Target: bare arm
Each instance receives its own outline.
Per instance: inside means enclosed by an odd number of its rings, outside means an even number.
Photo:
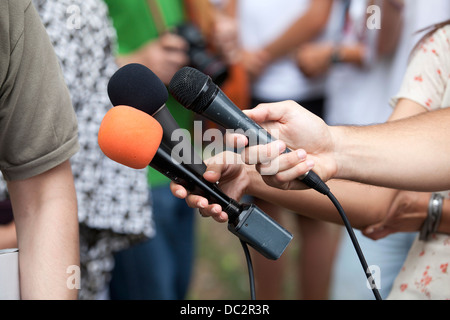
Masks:
[[[4,225],[0,225],[0,249],[15,248],[17,247],[17,242],[16,231],[14,222],[10,222],[10,223]]]
[[[372,224],[380,221],[386,213],[393,196],[392,192],[388,189],[380,188],[374,188],[370,186],[347,181],[333,180],[328,182],[329,187],[344,209],[347,216],[353,228],[362,229]],[[286,208],[297,213],[311,218],[339,224],[343,222],[336,208],[328,198],[314,190],[283,190],[269,187],[265,184],[261,183],[252,184],[256,190],[249,190],[251,194]]]
[[[448,140],[450,136],[450,112],[450,108],[423,113],[418,115],[381,124],[355,127],[349,126],[328,126],[318,117],[291,101],[272,104],[262,104],[251,110],[246,111],[247,115],[270,130],[278,130],[280,138],[292,149],[303,148],[315,162],[314,171],[326,181],[332,178],[342,179],[392,188],[419,191],[436,191],[450,189],[450,168],[449,164],[450,144]],[[408,104],[423,108],[422,106],[410,100],[402,99],[398,104]]]
[[[299,46],[313,40],[317,36],[323,31],[326,26],[331,9],[334,1],[328,0],[313,0],[304,14],[300,16],[277,38],[266,46],[254,51],[243,51],[241,57],[241,62],[246,68],[248,72],[253,79],[258,77],[268,65],[282,57],[293,54],[295,49]]]
[[[380,32],[378,42],[377,49],[377,53],[379,56],[383,56],[392,54],[395,50],[400,37],[402,32],[404,19],[403,20],[403,16],[404,0],[384,0],[382,3],[382,19]]]
[[[334,151],[337,167],[335,177],[394,188],[419,191],[436,191],[450,189],[450,168],[449,164],[450,144],[448,138],[450,134],[450,128],[448,124],[450,120],[450,110],[447,108],[379,125],[363,127],[339,127],[331,128],[335,147]]]
[[[351,44],[342,44],[309,42],[301,46],[296,54],[297,64],[304,74],[310,77],[315,77],[323,74],[328,71],[332,65],[331,61],[334,54],[341,63],[349,63],[361,67],[366,63],[366,58],[368,50],[373,51],[376,57],[382,58],[393,54],[397,46],[398,40],[401,34],[403,23],[403,19],[402,15],[403,9],[403,0],[394,1],[386,0],[382,2],[381,28],[378,30],[371,30],[366,32],[378,32],[378,38],[375,47],[368,49],[366,43],[362,42]]]
[[[266,46],[264,50],[269,56],[272,61],[277,59],[291,52],[300,45],[312,40],[322,32],[326,26],[331,9],[333,5],[333,1],[327,0],[312,0],[310,6],[307,11],[300,17],[279,37],[274,41]]]
[[[382,221],[390,211],[398,207],[392,204],[394,200],[398,195],[400,191],[393,189],[380,187],[348,181],[332,179],[327,183],[333,193],[340,202],[346,212],[347,216],[353,227],[360,229]],[[337,223],[343,223],[339,215],[337,215],[336,209],[329,200],[313,190],[293,190],[285,191],[275,188],[266,188],[267,184],[257,183],[252,183],[249,192],[265,199],[270,199],[280,205],[299,213],[310,217]],[[424,107],[409,100],[401,100],[396,107],[388,120],[393,121],[426,112]],[[426,205],[424,210],[422,211],[419,219],[416,219],[415,224],[420,226],[426,215]],[[446,228],[444,221],[442,229]],[[406,231],[415,231],[419,229],[415,229]],[[412,201],[407,205],[411,206]],[[404,199],[412,199],[410,197]]]
[[[355,135],[345,139],[345,143],[337,147],[333,141],[336,137],[331,129],[318,118],[291,102],[283,102],[274,107],[273,104],[264,104],[246,113],[270,129],[279,129],[281,136],[285,137],[292,149],[300,145],[307,146],[306,150],[311,150],[316,165],[313,169],[323,177],[349,179],[358,180],[363,183],[372,184],[378,181],[380,185],[392,185],[392,187],[402,187],[417,188],[417,184],[424,178],[419,175],[409,175],[406,183],[402,171],[394,168],[405,164],[398,164],[399,154],[392,153],[384,154],[387,143],[400,154],[403,148],[407,151],[421,144],[412,144],[410,148],[404,145],[401,136],[393,135],[399,139],[391,139],[391,128],[387,129],[386,136],[368,134],[368,138],[355,133],[368,129],[365,127],[353,128]],[[269,176],[262,176],[251,166],[245,166],[234,163],[210,164],[204,178],[214,182],[222,178],[220,185],[224,192],[237,199],[244,194],[254,195],[310,217],[341,223],[334,207],[329,200],[314,191],[286,190],[292,188],[287,183],[309,170],[303,159],[297,159],[300,165],[296,166],[295,152],[282,156],[288,165],[299,169],[294,171],[288,170]],[[385,216],[397,190],[365,185],[349,181],[330,180],[328,183],[333,193],[341,203],[352,224],[359,229],[378,222]],[[398,123],[397,119],[424,112],[424,107],[406,99],[400,101],[391,117],[392,129],[401,131],[408,127],[409,122],[413,117]],[[216,218],[220,215],[219,221],[226,221],[226,217],[221,209],[198,196],[190,195],[187,200],[192,207],[203,208],[206,213]],[[347,154],[354,146],[369,144],[372,148],[375,143],[379,145],[379,152],[363,151],[363,157],[358,153],[352,156]],[[186,190],[179,186],[172,184],[173,193],[182,198],[187,196]],[[419,134],[411,140],[423,139],[426,147],[428,140]],[[385,176],[385,171],[394,173],[395,178]],[[386,157],[391,157],[389,167],[384,162]],[[303,135],[293,135],[300,127]],[[436,177],[429,179],[429,183],[435,183]],[[410,156],[412,162],[419,158]],[[417,117],[426,117],[430,112]],[[371,154],[370,160],[364,152]],[[260,150],[266,146],[257,146]],[[341,151],[343,155],[335,155]],[[276,188],[268,186],[265,182]],[[420,120],[419,124],[425,125]],[[447,165],[443,160],[442,165]]]
[[[68,161],[48,171],[34,177],[25,180],[8,182],[8,188],[11,198],[17,230],[20,257],[21,299],[76,299],[78,291],[67,287],[67,280],[69,276],[66,272],[68,267],[74,265],[79,266],[79,247],[77,208],[77,202],[70,163]]]

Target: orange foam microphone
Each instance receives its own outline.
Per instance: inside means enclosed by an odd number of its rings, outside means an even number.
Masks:
[[[110,109],[105,115],[100,126],[98,134],[98,142],[101,149],[106,156],[115,161],[126,166],[136,169],[142,169],[148,166],[157,152],[161,142],[163,134],[163,130],[159,122],[148,114],[135,108],[121,105]]]

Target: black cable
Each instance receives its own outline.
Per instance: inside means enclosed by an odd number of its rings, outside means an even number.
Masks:
[[[373,293],[377,301],[378,300],[382,300],[381,296],[375,284],[371,284],[372,276],[367,263],[364,256],[352,227],[346,215],[344,210],[339,202],[333,194],[329,190],[326,194],[338,211],[341,217],[356,251],[357,254],[367,278],[367,279],[371,285]],[[255,293],[255,284],[254,279],[253,268],[250,253],[247,246],[247,243],[240,239],[241,244],[243,248],[247,262],[249,277],[250,291],[252,300],[256,300]]]
[[[253,268],[250,253],[248,249],[247,243],[240,239],[241,244],[244,250],[245,256],[246,257],[248,270],[249,276],[250,289],[251,297],[252,300],[256,300],[255,289],[255,284],[254,279]]]
[[[339,202],[333,194],[329,190],[326,194],[338,211],[341,217],[356,251],[357,254],[367,278],[367,279],[371,285],[373,293],[377,301],[378,300],[382,300],[381,296],[375,284],[371,284],[372,276],[367,263],[364,256],[352,227],[347,217],[343,208]],[[247,262],[249,277],[250,291],[252,300],[256,300],[255,293],[255,284],[254,279],[253,268],[250,253],[248,249],[247,245],[244,241],[240,239],[241,244],[243,248]]]
[[[330,191],[326,195],[330,199],[337,209],[342,219],[350,237],[363,268],[365,273],[368,280],[371,285],[372,289],[374,295],[377,300],[382,300],[381,296],[375,284],[371,284],[372,275],[370,271],[366,261],[353,230],[340,203]]]

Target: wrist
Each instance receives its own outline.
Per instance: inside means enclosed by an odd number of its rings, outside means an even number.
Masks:
[[[254,165],[245,165],[245,169],[247,173],[248,181],[248,182],[244,191],[245,194],[255,197],[260,197],[264,190],[264,188],[269,188],[269,187],[264,181],[262,178],[260,173],[256,170]]]
[[[341,62],[343,62],[340,46],[336,46],[338,45],[331,47],[330,60],[330,62],[333,66],[333,64],[337,64]]]
[[[347,163],[352,159],[347,156],[345,151],[348,150],[345,146],[346,138],[345,139],[346,134],[345,133],[348,128],[341,126],[329,126],[329,130],[331,138],[330,150],[329,151],[331,155],[331,161],[334,162],[333,168],[330,168],[330,178],[345,178],[349,176]]]
[[[427,240],[430,234],[433,234],[437,232],[441,221],[443,205],[444,197],[439,193],[432,193],[428,205],[427,216],[421,228],[420,233],[419,240]]]
[[[437,233],[443,233],[450,234],[450,215],[447,213],[449,206],[450,199],[446,198],[443,199],[442,208],[442,213],[440,223],[437,229]]]
[[[269,48],[260,48],[256,53],[262,63],[263,67],[265,68],[275,60],[275,59]]]

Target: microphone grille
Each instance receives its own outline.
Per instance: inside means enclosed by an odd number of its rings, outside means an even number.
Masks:
[[[117,70],[114,75],[110,78],[107,89],[108,95],[112,104],[115,106],[122,105],[127,105],[135,108],[152,115],[162,106],[165,104],[168,99],[168,94],[165,84],[149,69],[143,65],[135,63],[131,63],[124,66]]]
[[[159,122],[146,113],[133,107],[120,105],[110,109],[105,115],[101,123],[98,133],[98,143],[100,148],[104,154],[114,161],[129,167],[137,169],[143,169],[150,163],[156,154],[161,142],[163,134],[163,130]]]
[[[212,82],[211,78],[193,67],[183,67],[175,73],[169,85],[169,91],[179,103],[189,109],[195,109],[196,112],[204,108],[208,105],[211,98],[214,94],[217,86]],[[195,101],[195,107],[193,104]]]

